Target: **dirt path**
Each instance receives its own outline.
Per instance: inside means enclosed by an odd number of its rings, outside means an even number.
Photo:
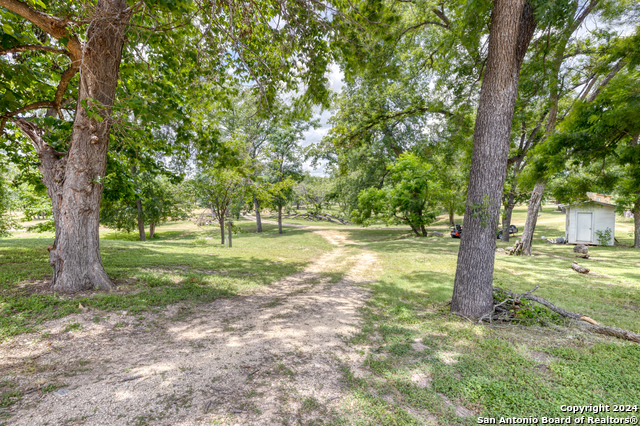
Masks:
[[[251,295],[221,300],[195,308],[179,304],[155,314],[145,314],[145,319],[123,313],[109,313],[98,323],[93,322],[97,312],[87,312],[47,323],[43,329],[51,333],[47,339],[40,340],[41,333],[20,336],[1,345],[0,378],[14,380],[25,395],[21,401],[11,406],[8,424],[23,425],[89,424],[94,425],[135,424],[181,425],[204,424],[294,424],[316,419],[329,420],[338,412],[342,391],[340,366],[346,363],[352,365],[358,357],[344,342],[343,336],[353,333],[359,320],[358,309],[366,299],[368,293],[356,284],[371,279],[377,268],[375,254],[359,248],[347,247],[344,234],[333,230],[315,230],[336,247],[302,271]],[[81,331],[64,331],[77,322]],[[46,384],[65,385],[47,392]],[[341,269],[345,273],[338,275],[334,272]]]

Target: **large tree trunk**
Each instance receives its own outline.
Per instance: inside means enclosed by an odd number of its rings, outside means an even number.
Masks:
[[[523,0],[495,0],[489,38],[489,53],[480,95],[474,135],[474,142],[466,206],[451,307],[452,312],[471,318],[478,318],[493,310],[493,274],[496,239],[495,228],[498,218],[505,178],[513,115],[517,93],[520,67],[535,28],[535,22],[531,6]]]
[[[262,233],[263,231],[261,220],[260,209],[260,205],[256,195],[254,193],[253,197],[255,213],[257,233]]]
[[[537,222],[538,214],[546,184],[544,181],[539,181],[534,188],[529,203],[526,221],[522,236],[522,242],[523,246],[522,251],[522,255],[531,255],[533,236]]]
[[[283,233],[282,228],[282,206],[280,203],[278,206],[278,233],[281,234]]]
[[[513,191],[510,191],[508,195],[507,205],[505,206],[505,210],[504,215],[502,219],[502,231],[503,231],[501,239],[502,242],[509,242],[509,230],[511,223],[512,214],[515,204],[515,195]]]
[[[110,289],[114,287],[102,266],[99,248],[99,210],[103,186],[101,180],[105,175],[108,145],[111,123],[110,114],[115,95],[126,29],[130,16],[126,11],[127,0],[99,0],[94,8],[97,17],[89,27],[82,55],[77,106],[69,148],[66,154],[57,152],[43,141],[37,128],[27,121],[20,120],[16,123],[32,141],[38,152],[41,163],[39,167],[52,202],[55,225],[55,240],[49,251],[50,263],[54,269],[51,284],[53,290],[59,292],[75,292],[91,289]],[[81,101],[87,101],[88,106],[102,117],[101,121],[90,118]],[[99,104],[94,106],[92,99],[98,100]]]

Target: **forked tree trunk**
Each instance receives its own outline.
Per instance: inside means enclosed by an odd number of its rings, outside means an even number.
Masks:
[[[43,141],[36,126],[24,120],[18,120],[16,124],[31,140],[38,152],[43,180],[52,203],[55,226],[55,240],[49,251],[49,259],[54,271],[51,286],[54,291],[71,293],[91,289],[110,289],[114,287],[103,268],[99,248],[99,218],[100,202],[103,189],[102,180],[105,176],[108,144],[111,124],[110,114],[116,90],[126,27],[131,15],[125,12],[128,6],[126,0],[99,0],[95,7],[95,15],[101,17],[92,22],[87,31],[87,41],[84,45],[80,74],[76,112],[68,153],[59,153]],[[81,103],[86,100],[89,107],[102,117],[101,121],[91,118]],[[94,106],[92,99],[98,100],[99,104]]]
[[[263,232],[261,220],[260,209],[260,205],[256,195],[254,193],[253,197],[255,213],[257,233],[261,233]]]
[[[510,229],[512,215],[515,204],[515,194],[511,190],[508,195],[507,205],[505,206],[505,210],[504,215],[502,221],[502,232],[501,242],[509,242],[509,227]]]
[[[137,221],[140,239],[142,241],[146,241],[144,222],[142,202],[140,198],[136,198],[137,217]]]
[[[545,181],[539,181],[534,188],[529,203],[526,221],[522,236],[522,242],[523,246],[522,251],[522,255],[531,255],[533,236],[537,222],[538,212],[541,204],[542,198],[546,185]]]
[[[523,0],[495,0],[489,38],[489,52],[479,100],[474,136],[472,159],[463,227],[451,307],[452,312],[471,318],[478,318],[493,310],[493,273],[496,241],[495,226],[498,220],[509,150],[512,122],[517,94],[520,67],[535,28],[535,22],[531,6]]]
[[[150,239],[153,239],[155,236],[155,222],[151,222],[150,225]]]
[[[282,206],[280,203],[278,206],[278,233],[281,234],[283,233],[282,228]]]

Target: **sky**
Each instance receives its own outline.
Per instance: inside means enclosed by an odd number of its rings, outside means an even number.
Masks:
[[[304,133],[304,139],[301,145],[305,147],[318,142],[326,135],[331,127],[328,123],[328,119],[332,116],[332,111],[325,111],[321,112],[317,112],[312,119],[320,119],[320,126],[316,129],[311,129]],[[341,93],[344,75],[337,64],[331,64],[328,74],[330,88],[337,93]],[[312,168],[309,161],[306,161],[303,166],[303,170],[308,171],[313,176],[325,176],[327,175],[322,165],[315,169]]]

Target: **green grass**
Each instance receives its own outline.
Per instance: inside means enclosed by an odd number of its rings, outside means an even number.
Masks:
[[[443,216],[429,228],[445,233],[445,237],[414,238],[409,231],[336,225],[331,228],[343,232],[358,244],[349,245],[322,276],[337,283],[352,264],[352,258],[364,248],[375,253],[382,272],[374,281],[364,284],[372,294],[363,311],[362,328],[350,341],[364,356],[364,374],[342,367],[349,395],[341,401],[344,411],[337,423],[407,425],[434,422],[447,425],[476,424],[477,417],[528,416],[567,417],[560,409],[560,405],[637,404],[640,399],[640,345],[585,333],[575,328],[507,325],[478,326],[449,313],[447,303],[452,295],[459,241],[448,237],[448,220]],[[51,243],[51,235],[20,234],[0,241],[0,339],[37,328],[41,322],[80,311],[79,304],[99,310],[125,310],[135,313],[162,307],[174,302],[203,303],[268,285],[303,268],[331,246],[319,236],[302,228],[286,228],[281,236],[274,225],[264,225],[265,234],[254,234],[252,224],[241,220],[234,222],[244,231],[233,236],[233,249],[219,245],[219,232],[215,226],[198,228],[187,222],[159,226],[157,238],[141,244],[136,235],[103,231],[101,246],[106,271],[120,287],[113,293],[87,292],[73,297],[32,291],[34,282],[47,280],[50,273],[46,246]],[[578,262],[592,270],[588,275],[577,274],[569,267],[575,256],[571,246],[546,244],[540,236],[557,237],[564,233],[564,215],[546,205],[534,238],[533,257],[496,256],[494,284],[519,293],[540,285],[536,293],[565,309],[585,314],[606,325],[624,328],[640,333],[640,251],[629,248],[633,222],[619,219],[615,233],[622,246],[590,248],[591,259]],[[10,405],[22,396],[8,382],[0,385],[2,406]],[[318,400],[303,400],[301,412],[313,413],[325,410]],[[527,209],[522,205],[514,211],[514,222],[522,232]],[[294,372],[281,363],[270,373],[294,378]],[[459,417],[453,408],[458,405],[472,411],[472,418]],[[70,333],[80,330],[74,323],[67,326]],[[274,306],[284,302],[278,298],[264,306]]]
[[[39,280],[43,289],[52,272],[48,263],[47,245],[51,243],[52,234],[19,234],[7,239],[0,240],[0,340],[20,333],[32,331],[43,321],[80,312],[79,305],[102,310],[124,310],[135,313],[182,301],[205,303],[220,297],[229,297],[249,289],[265,286],[302,269],[322,252],[331,247],[321,236],[295,229],[286,229],[284,235],[278,235],[276,226],[265,225],[263,235],[248,231],[254,229],[247,223],[239,223],[246,231],[233,236],[233,248],[229,249],[219,243],[219,231],[213,226],[198,228],[187,221],[158,227],[157,238],[146,242],[137,241],[135,232],[130,234],[105,231],[101,233],[101,251],[103,263],[108,274],[118,285],[118,290],[110,293],[88,292],[74,296],[58,295],[45,292],[35,293],[32,283]]]
[[[352,343],[368,349],[365,363],[367,376],[358,378],[347,368],[345,375],[351,391],[348,403],[355,408],[346,422],[357,424],[417,424],[426,422],[432,414],[440,424],[476,424],[477,416],[497,417],[504,416],[567,417],[560,409],[560,405],[619,404],[637,404],[640,399],[640,345],[586,334],[575,329],[556,329],[540,326],[478,326],[450,314],[447,305],[452,293],[459,241],[451,238],[408,238],[404,231],[362,230],[348,230],[349,238],[366,243],[367,249],[377,253],[383,272],[376,281],[367,285],[373,293],[363,311],[364,323],[361,332],[352,339]],[[622,247],[590,247],[590,260],[579,261],[593,271],[587,275],[578,274],[569,267],[574,258],[573,246],[548,244],[539,239],[541,235],[556,237],[564,231],[564,215],[553,213],[548,207],[540,218],[533,249],[539,255],[532,257],[496,256],[495,284],[519,293],[540,286],[536,293],[566,309],[587,315],[605,324],[640,332],[640,251]],[[457,416],[439,394],[472,411],[474,415],[468,419]],[[428,377],[430,385],[420,388],[412,377]],[[527,208],[519,207],[515,213],[516,222],[524,219]],[[444,219],[430,228],[445,231],[448,221]],[[412,349],[417,341],[427,347],[423,352]],[[628,244],[622,232],[618,232],[618,239]]]

